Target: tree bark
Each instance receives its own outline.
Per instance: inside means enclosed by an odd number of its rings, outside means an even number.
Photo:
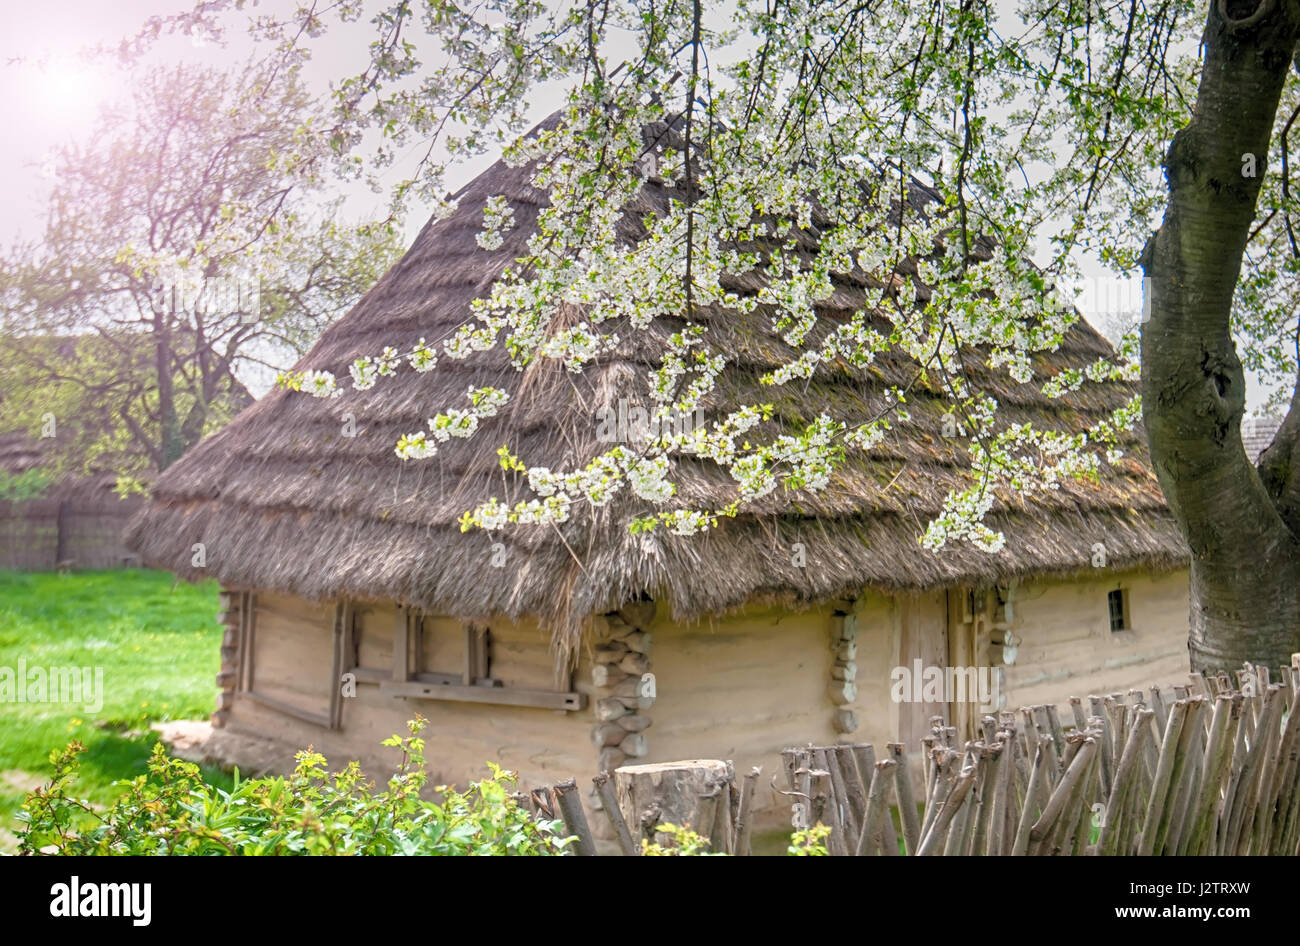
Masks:
[[[161,461],[159,467],[159,473],[178,460],[184,451],[184,442],[176,407],[173,375],[174,371],[171,332],[167,314],[161,312],[155,314],[153,329],[155,348],[155,369],[157,374]]]
[[[1245,376],[1231,337],[1231,306],[1257,201],[1283,84],[1292,63],[1300,19],[1294,0],[1212,0],[1204,37],[1205,60],[1193,118],[1172,140],[1164,164],[1170,194],[1164,221],[1143,252],[1142,263],[1149,280],[1150,319],[1143,326],[1142,353],[1143,414],[1156,474],[1175,518],[1192,551],[1189,650],[1193,670],[1235,669],[1247,660],[1277,666],[1300,647],[1300,549],[1295,520],[1278,500],[1293,495],[1299,472],[1272,471],[1269,487],[1245,454],[1239,430],[1245,404]],[[1300,422],[1289,418],[1288,430]]]

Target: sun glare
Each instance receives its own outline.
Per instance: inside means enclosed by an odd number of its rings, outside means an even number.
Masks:
[[[44,121],[65,130],[73,131],[83,129],[92,122],[110,90],[114,80],[108,70],[74,57],[56,57],[42,64],[31,78],[32,104],[40,113]]]

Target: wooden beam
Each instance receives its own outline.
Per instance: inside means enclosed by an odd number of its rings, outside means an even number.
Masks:
[[[393,682],[391,671],[374,668],[355,667],[350,671],[355,675],[357,684],[380,684]],[[411,674],[409,681],[430,684],[452,684],[461,685],[462,675],[458,673],[419,672]]]
[[[342,708],[341,683],[344,661],[344,632],[343,628],[345,605],[344,601],[336,602],[333,627],[331,673],[328,683],[330,696],[329,709],[330,729],[341,729],[341,716]]]
[[[305,710],[283,701],[251,691],[243,695],[256,703],[274,711],[326,728],[330,728],[330,720],[326,715]]]
[[[409,616],[406,607],[398,605],[396,609],[396,619],[394,623],[392,643],[393,665],[392,680],[399,682],[407,682],[410,678],[410,649]]]
[[[486,626],[475,627],[476,633],[476,643],[474,667],[474,682],[490,679],[489,661],[490,647],[490,629]]]
[[[355,624],[355,611],[351,602],[346,598],[341,602],[342,612],[341,669],[341,673],[353,671],[357,665],[357,638]]]
[[[256,631],[256,594],[252,592],[247,592],[245,604],[247,617],[247,658],[245,671],[244,690],[251,693],[254,687],[255,643]]]
[[[408,612],[407,630],[408,634],[410,661],[409,668],[411,676],[417,675],[424,663],[424,615],[411,608]]]
[[[477,667],[476,651],[477,647],[477,632],[475,626],[471,624],[463,625],[465,642],[464,649],[463,678],[461,683],[465,686],[470,686],[474,683]]]
[[[581,693],[457,684],[438,684],[434,683],[385,681],[380,684],[381,692],[396,697],[534,707],[567,710],[582,710],[586,704],[586,695]]]
[[[251,595],[247,592],[238,592],[235,596],[235,606],[238,612],[238,625],[239,635],[236,658],[237,677],[234,690],[240,691],[244,689],[250,650],[249,643],[249,615],[248,600]]]

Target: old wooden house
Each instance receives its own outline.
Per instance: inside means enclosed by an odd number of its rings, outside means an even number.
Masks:
[[[960,441],[943,436],[944,397],[921,386],[909,397],[910,420],[872,451],[854,453],[825,493],[771,495],[704,535],[631,534],[626,525],[645,505],[626,495],[599,509],[583,508],[561,527],[461,533],[458,517],[503,487],[496,449],[505,442],[530,464],[571,470],[607,447],[597,430],[622,404],[645,404],[645,374],[665,325],[645,334],[628,331],[620,349],[579,376],[544,364],[516,373],[498,352],[411,373],[332,399],[275,389],[165,472],[127,539],[148,563],[221,583],[225,626],[216,723],[315,746],[336,762],[359,757],[375,775],[387,764],[379,743],[416,712],[426,715],[433,778],[461,782],[482,775],[489,758],[538,783],[595,772],[624,762],[706,757],[771,766],[780,747],[805,742],[914,740],[936,713],[968,728],[981,712],[978,698],[899,684],[900,676],[951,667],[987,670],[992,700],[1012,705],[1181,679],[1186,674],[1187,552],[1162,498],[1139,430],[1129,435],[1124,459],[1103,468],[1100,482],[1070,482],[1051,492],[999,496],[989,518],[1008,538],[998,555],[961,544],[933,554],[917,538],[968,464]],[[358,356],[447,337],[522,249],[544,197],[529,185],[528,171],[497,163],[466,187],[452,216],[428,223],[405,256],[298,365],[343,374]],[[1110,353],[1108,342],[1080,321],[1059,350],[1036,357],[1037,385],[984,377],[1011,418],[1070,431],[1103,416],[1132,396],[1131,382],[1092,383],[1053,401],[1040,392],[1042,379]],[[861,369],[841,364],[806,387],[765,389],[780,421],[805,420],[826,403],[869,415],[911,371],[899,355]],[[484,382],[513,392],[493,431],[446,444],[434,460],[404,463],[393,452],[397,439]],[[789,358],[783,341],[764,327],[721,310],[701,312],[714,341],[753,379]],[[679,458],[672,473],[683,496],[702,505],[724,502],[732,481],[714,466]],[[476,246],[484,200],[507,196],[518,225],[495,252]],[[848,278],[822,309],[823,330],[861,304],[863,285]],[[652,180],[639,200],[661,199]]]

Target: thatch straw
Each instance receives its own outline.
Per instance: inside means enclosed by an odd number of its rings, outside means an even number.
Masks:
[[[285,591],[315,600],[346,596],[399,602],[466,619],[535,614],[555,632],[558,653],[571,654],[587,617],[644,594],[667,604],[678,619],[719,612],[757,597],[798,606],[871,588],[898,592],[1092,571],[1092,547],[1104,543],[1110,568],[1164,570],[1184,566],[1189,554],[1164,504],[1140,429],[1127,437],[1125,461],[1103,470],[1101,484],[1069,483],[1045,495],[1000,495],[987,521],[1007,533],[1007,547],[995,556],[959,544],[938,554],[922,550],[917,539],[950,490],[966,485],[964,441],[942,437],[943,393],[918,384],[909,397],[910,416],[878,450],[854,454],[823,494],[774,494],[703,537],[631,536],[626,524],[650,509],[626,493],[602,509],[583,508],[561,527],[529,527],[506,533],[459,532],[457,517],[493,495],[510,502],[527,497],[526,486],[500,471],[495,451],[505,442],[528,464],[573,470],[610,446],[597,440],[597,412],[626,401],[648,406],[645,371],[658,355],[660,338],[679,327],[667,319],[644,333],[610,324],[625,342],[579,376],[548,369],[517,373],[495,352],[441,364],[427,375],[404,371],[373,388],[328,400],[274,390],[161,476],[152,505],[128,529],[128,542],[146,560],[192,578],[215,577],[229,587]],[[461,191],[458,211],[426,226],[407,253],[296,367],[346,374],[348,363],[385,347],[441,342],[468,318],[469,307],[524,249],[545,196],[529,186],[529,170],[496,163]],[[709,419],[741,403],[775,401],[777,424],[806,422],[825,410],[861,416],[882,404],[887,385],[907,383],[916,367],[893,352],[863,370],[839,363],[806,387],[759,388],[758,376],[794,354],[761,318],[715,309],[699,312],[711,345],[729,355],[728,377],[704,408]],[[1079,392],[1051,401],[1038,390],[1044,377],[1110,353],[1110,345],[1085,323],[1079,323],[1057,351],[1036,356],[1038,384],[1017,385],[975,364],[974,371],[998,398],[1007,422],[1030,421],[1049,429],[1077,430],[1119,406],[1137,390],[1133,383],[1086,384]],[[393,453],[395,441],[447,407],[464,407],[467,388],[489,382],[514,393],[508,407],[468,441],[451,441],[431,460],[403,463]],[[735,496],[728,473],[709,464],[680,458],[672,474],[684,503],[721,507]],[[484,199],[507,195],[518,223],[498,252],[477,247]],[[817,338],[847,317],[862,298],[861,287],[848,279],[821,312]],[[193,544],[206,546],[206,569],[190,567]],[[492,568],[492,545],[505,545],[505,567]],[[356,437],[343,437],[343,414],[355,417]],[[663,201],[662,188],[650,182],[644,200]],[[805,566],[795,565],[794,544],[803,544]]]

